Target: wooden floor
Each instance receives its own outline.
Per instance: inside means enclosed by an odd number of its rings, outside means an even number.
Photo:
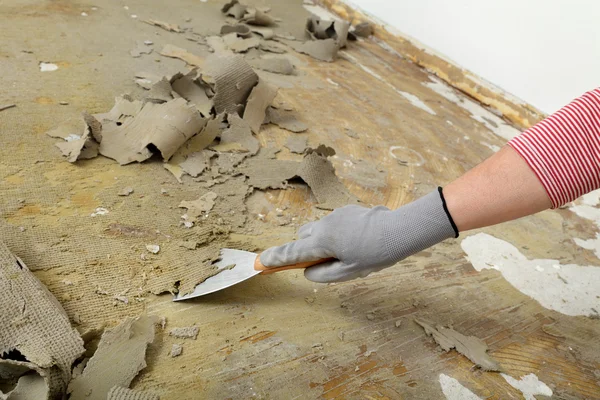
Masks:
[[[312,284],[296,271],[255,278],[232,289],[189,302],[173,303],[170,296],[149,296],[144,304],[123,308],[121,316],[143,312],[167,318],[167,331],[159,331],[147,358],[148,367],[135,379],[133,387],[158,392],[162,399],[248,399],[433,399],[444,398],[438,381],[441,373],[456,379],[480,397],[494,399],[521,398],[520,392],[510,386],[498,373],[481,371],[455,350],[444,354],[413,320],[416,316],[454,327],[457,331],[483,339],[506,374],[518,378],[531,372],[553,389],[557,399],[600,398],[600,322],[586,317],[572,317],[548,310],[510,285],[497,270],[476,271],[464,256],[459,240],[447,241],[366,279],[331,285]],[[58,184],[57,198],[72,203],[60,212],[87,214],[97,206],[102,189],[117,190],[116,178],[167,182],[176,192],[179,184],[159,165],[120,167],[96,159],[77,168],[63,162],[43,132],[84,109],[94,112],[110,109],[114,96],[136,89],[131,76],[149,65],[164,70],[184,67],[183,62],[151,54],[146,60],[132,59],[128,53],[137,40],[152,37],[157,46],[172,43],[198,53],[207,52],[182,36],[131,20],[130,13],[182,24],[189,15],[198,31],[206,32],[219,26],[206,16],[218,16],[219,2],[176,1],[166,9],[159,1],[125,3],[116,0],[104,1],[95,15],[85,3],[43,0],[24,2],[9,0],[0,5],[0,22],[7,40],[0,50],[0,82],[2,101],[18,103],[17,108],[0,112],[0,138],[10,132],[0,149],[0,187],[7,205],[16,202],[22,187],[33,193]],[[332,161],[341,180],[365,204],[398,207],[446,184],[494,153],[492,148],[506,142],[465,109],[425,85],[432,82],[430,74],[376,38],[350,43],[335,63],[325,63],[294,53],[299,76],[287,78],[264,73],[267,78],[282,85],[277,99],[293,106],[309,127],[309,143],[330,145],[338,152]],[[575,246],[572,237],[594,238],[595,226],[567,210],[556,210],[485,230],[490,234],[514,244],[529,258],[553,258],[565,263],[600,266],[593,253]],[[296,228],[276,224],[275,208],[284,208],[298,224],[321,216],[307,188],[297,184],[295,189],[254,193],[248,201],[249,216],[262,235],[235,234],[235,240],[250,242],[262,248],[292,240]],[[57,239],[52,233],[61,223],[59,209],[35,203],[26,209],[9,207],[1,213],[0,235],[15,232],[18,225],[33,224],[46,235],[40,239],[39,253],[59,251],[43,242]],[[272,3],[272,13],[290,21],[291,30],[301,30],[305,13],[300,0]],[[66,298],[59,267],[35,272],[70,309],[93,307]],[[268,124],[258,135],[262,145],[282,147],[290,133]],[[167,335],[169,327],[199,325],[198,340],[177,340]],[[51,61],[61,65],[55,75],[39,74],[38,61]],[[183,354],[175,359],[168,355],[173,343],[183,343]],[[298,157],[283,149],[280,158]],[[84,8],[90,14],[85,20],[79,15]],[[268,215],[264,223],[257,218],[258,213]],[[119,321],[107,320],[100,325],[110,326]],[[70,107],[57,104],[67,98]],[[82,260],[81,268],[91,267]]]

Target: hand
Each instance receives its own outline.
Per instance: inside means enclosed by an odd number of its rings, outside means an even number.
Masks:
[[[260,254],[261,262],[268,267],[277,267],[324,258],[335,258],[336,260],[305,269],[305,277],[312,281],[325,283],[346,281],[360,277],[365,277],[371,273],[393,265],[397,262],[415,253],[457,234],[444,208],[440,190],[436,191],[414,202],[393,211],[381,206],[370,209],[358,206],[347,206],[336,210],[319,221],[309,223],[301,227],[298,232],[298,240],[278,247],[271,248]]]

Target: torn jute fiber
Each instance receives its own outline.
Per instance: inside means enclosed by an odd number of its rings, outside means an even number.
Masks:
[[[9,358],[16,350],[30,365],[10,365],[12,360],[3,360],[2,370],[6,371],[24,367],[34,370],[45,379],[48,386],[49,398],[53,398],[64,391],[71,377],[72,364],[84,351],[83,342],[76,330],[72,327],[66,314],[60,304],[41,282],[33,275],[22,261],[11,253],[4,243],[0,242],[0,313],[2,320],[0,327],[0,357],[4,359]]]
[[[108,393],[107,400],[160,400],[159,396],[150,392],[140,391],[130,389],[118,386],[114,386]]]

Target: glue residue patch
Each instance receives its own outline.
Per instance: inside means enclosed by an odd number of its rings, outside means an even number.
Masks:
[[[48,72],[55,71],[59,68],[58,67],[57,65],[52,63],[41,62],[39,63],[40,71],[43,72]]]
[[[492,132],[496,135],[508,141],[520,134],[520,131],[507,123],[501,118],[474,101],[471,100],[464,96],[459,96],[449,85],[437,78],[430,76],[431,82],[427,82],[421,83],[448,100],[456,104],[468,112],[472,118],[481,123]]]
[[[439,379],[440,385],[445,396],[447,400],[481,400],[481,398],[477,396],[468,389],[461,385],[459,381],[451,377],[444,374],[440,374]]]
[[[536,259],[530,260],[511,244],[487,234],[480,233],[463,239],[461,246],[467,255],[468,259],[476,270],[491,269],[499,271],[508,282],[522,293],[533,298],[546,308],[568,315],[596,315],[596,310],[600,310],[600,299],[598,295],[598,282],[600,282],[600,267],[592,266],[581,266],[573,264],[560,264],[559,260],[545,259]]]

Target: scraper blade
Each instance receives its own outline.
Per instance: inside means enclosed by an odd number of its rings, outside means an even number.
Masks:
[[[214,265],[222,271],[207,279],[203,282],[196,286],[193,292],[186,295],[181,296],[178,294],[173,301],[179,301],[201,296],[215,292],[237,284],[261,273],[261,270],[254,270],[254,264],[257,257],[256,253],[225,248],[221,250],[221,259]]]
[[[285,270],[294,269],[302,269],[325,262],[332,260],[331,258],[323,259],[274,268],[266,268],[260,261],[259,255],[255,253],[239,250],[225,248],[221,249],[220,260],[215,264],[221,271],[206,280],[195,287],[194,291],[185,295],[176,295],[173,301],[178,301],[185,300],[213,293],[247,280],[259,274],[269,274]]]

